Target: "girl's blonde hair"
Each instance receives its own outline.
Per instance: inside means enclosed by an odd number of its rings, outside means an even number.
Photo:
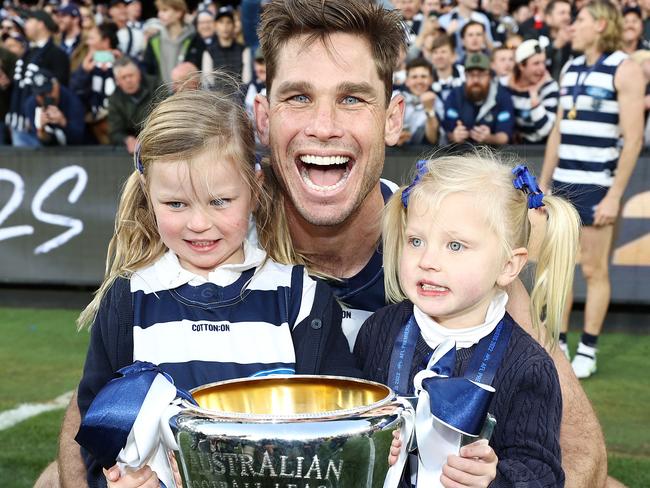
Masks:
[[[477,206],[485,210],[488,225],[501,241],[504,261],[512,254],[512,250],[521,247],[528,247],[531,230],[529,219],[527,195],[513,186],[513,169],[515,165],[501,160],[495,153],[487,149],[477,149],[473,152],[458,156],[445,156],[427,161],[426,170],[409,194],[408,203],[417,201],[424,204],[433,216],[443,198],[456,193],[468,193],[477,198]],[[572,289],[575,259],[578,245],[580,221],[577,213],[573,206],[561,198],[546,194],[543,199],[544,207],[548,218],[536,271],[534,288],[531,294],[531,307],[533,326],[539,331],[546,331],[549,344],[556,344],[567,295]],[[402,195],[406,187],[402,187],[393,195],[386,207],[383,220],[383,246],[386,294],[388,301],[397,302],[407,299],[399,280],[399,265],[406,237],[405,231],[409,210],[402,204]]]
[[[255,170],[255,141],[251,122],[237,96],[237,87],[232,85],[230,92],[222,82],[223,87],[218,90],[182,90],[159,103],[148,116],[138,137],[139,149],[134,156],[135,170],[130,176],[124,186],[117,211],[114,234],[108,246],[105,277],[93,300],[81,314],[77,321],[79,329],[92,323],[104,295],[118,277],[130,277],[135,271],[152,263],[167,251],[160,237],[148,193],[150,166],[157,161],[185,161],[191,166],[193,158],[207,150],[211,151],[217,161],[231,161],[237,165],[244,180],[250,189],[253,201],[253,214],[260,234],[268,235],[267,223],[270,210],[270,198]]]

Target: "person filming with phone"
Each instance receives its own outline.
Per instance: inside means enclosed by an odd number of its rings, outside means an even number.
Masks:
[[[30,128],[31,133],[36,136],[38,142],[37,146],[61,146],[79,144],[83,143],[84,127],[84,113],[83,106],[78,97],[67,88],[59,83],[57,79],[47,70],[41,69],[34,73],[31,79],[32,96],[27,99],[25,107],[25,116],[31,120]]]

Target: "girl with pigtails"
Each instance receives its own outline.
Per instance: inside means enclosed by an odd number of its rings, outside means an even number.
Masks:
[[[134,169],[123,190],[116,218],[115,232],[109,246],[105,279],[94,299],[78,319],[79,327],[92,326],[90,343],[78,394],[78,404],[85,428],[91,403],[118,371],[152,368],[173,381],[175,387],[186,390],[218,381],[244,377],[299,373],[355,376],[358,372],[341,328],[342,311],[326,284],[309,276],[303,266],[284,265],[271,258],[289,252],[290,244],[269,240],[271,200],[255,162],[255,142],[250,119],[235,97],[224,88],[220,91],[184,90],[173,95],[154,107],[139,135]],[[105,439],[82,430],[76,439],[86,448],[84,452],[89,486],[105,486],[104,476],[109,487],[159,486],[164,476],[134,461],[128,474],[112,465],[125,452],[106,452]],[[248,235],[252,215],[261,241],[269,246],[264,250]],[[107,411],[119,411],[119,406],[110,404]]]
[[[547,352],[504,311],[508,298],[505,289],[518,275],[528,260],[533,213],[545,221],[531,302],[533,321],[542,343],[555,347],[566,297],[571,289],[579,230],[579,216],[571,205],[557,196],[543,195],[528,167],[511,165],[486,149],[458,156],[447,156],[419,162],[414,183],[401,189],[389,200],[383,219],[383,245],[386,294],[394,304],[379,310],[363,324],[354,351],[366,378],[385,383],[403,396],[418,396],[415,424],[417,456],[413,455],[402,479],[404,486],[432,487],[481,486],[564,486],[559,439],[562,401],[557,372]],[[488,414],[497,421],[491,438],[484,422]]]

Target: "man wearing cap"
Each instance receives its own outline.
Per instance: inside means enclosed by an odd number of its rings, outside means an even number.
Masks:
[[[111,19],[118,27],[118,32],[119,50],[125,54],[135,59],[139,59],[144,51],[145,45],[144,35],[142,31],[128,26],[128,17],[127,6],[125,0],[110,0],[109,5],[108,13]]]
[[[493,79],[490,69],[490,60],[484,53],[474,53],[467,57],[465,64],[465,83],[461,86],[453,89],[444,102],[444,119],[442,124],[450,142],[457,144],[472,143],[478,144],[501,145],[507,144],[511,139],[514,128],[514,112],[511,99],[506,89]]]
[[[27,19],[25,23],[25,32],[31,44],[21,59],[17,61],[14,72],[10,109],[5,121],[11,130],[13,143],[19,145],[39,143],[31,137],[33,127],[29,126],[29,118],[25,117],[26,101],[32,94],[31,88],[33,75],[41,69],[46,69],[57,79],[60,84],[67,86],[70,74],[69,56],[54,43],[52,36],[58,30],[58,26],[49,14],[43,10],[35,10],[27,13]]]
[[[74,52],[81,43],[81,16],[78,7],[71,3],[57,10],[57,21],[61,37],[60,47],[65,51],[67,55],[71,58]],[[76,69],[76,65],[72,70]]]
[[[537,40],[530,39],[523,42],[515,51],[515,65],[513,73],[508,77],[507,88],[512,98],[515,114],[515,136],[516,142],[531,143],[544,143],[554,124],[558,101],[559,87],[556,81],[552,79],[546,68],[545,62],[546,58],[545,53]]]
[[[211,45],[217,42],[215,19],[215,14],[210,10],[206,9],[202,9],[197,12],[194,22],[196,33],[191,42],[187,50],[185,60],[197,66],[201,66],[203,55],[207,46]]]
[[[202,60],[201,66],[203,72],[209,73],[214,69],[220,69],[232,74],[244,83],[249,83],[252,77],[251,56],[250,49],[242,45],[236,41],[235,33],[234,12],[233,8],[229,6],[222,6],[217,10],[216,17],[216,26],[217,42],[207,47]]]
[[[31,147],[38,146],[61,146],[83,144],[84,128],[84,108],[79,98],[67,88],[61,85],[49,71],[42,69],[33,75],[31,88],[32,94],[26,101],[25,110],[25,115],[30,121],[30,133],[39,144],[27,144]],[[28,141],[24,137],[23,141]]]

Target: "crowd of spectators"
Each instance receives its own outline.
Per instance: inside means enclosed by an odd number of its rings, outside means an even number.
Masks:
[[[155,0],[155,9],[148,16],[140,0],[83,0],[78,5],[69,0],[5,0],[0,12],[0,144],[28,147],[55,145],[98,144],[122,145],[132,153],[140,125],[155,101],[181,87],[192,76],[201,71],[203,80],[210,80],[215,69],[235,77],[242,82],[242,100],[251,114],[255,94],[265,93],[265,65],[254,30],[264,1],[250,2],[247,11],[236,1],[221,2],[208,0],[188,5],[185,0]],[[404,129],[398,145],[421,144],[475,143],[497,145],[519,143],[543,144],[554,125],[562,68],[575,55],[571,47],[571,23],[583,0],[395,0],[381,2],[400,10],[409,33],[410,45],[394,75],[394,94],[401,93],[406,99]],[[644,74],[650,76],[650,0],[618,0],[625,20],[621,48],[644,67]],[[650,109],[650,95],[645,102]]]

